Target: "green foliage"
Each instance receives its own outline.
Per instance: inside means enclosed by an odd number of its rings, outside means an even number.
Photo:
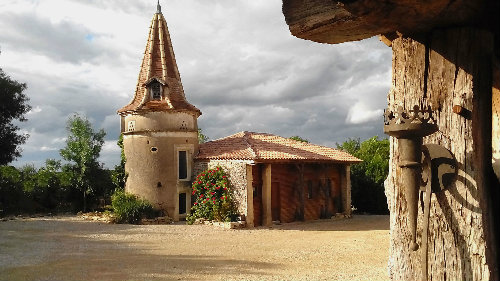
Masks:
[[[19,201],[23,196],[22,184],[21,179],[21,174],[15,167],[11,166],[0,166],[0,216],[2,212],[7,213],[17,209]]]
[[[41,203],[42,207],[49,210],[58,209],[64,209],[66,198],[66,192],[70,185],[65,185],[66,181],[64,180],[66,176],[61,170],[61,162],[53,159],[47,159],[44,167],[39,169],[36,176],[36,186],[35,190],[38,192],[32,196]]]
[[[67,177],[61,170],[61,163],[52,159],[48,159],[45,166],[37,170],[33,165],[26,165],[17,170],[15,167],[4,166],[0,166],[0,208],[9,213],[44,211],[68,211],[67,196],[70,186],[67,181],[63,180]]]
[[[232,194],[229,186],[229,182],[226,174],[221,167],[218,166],[214,169],[209,169],[199,174],[192,185],[192,197],[194,200],[194,204],[191,209],[191,213],[187,218],[187,222],[191,225],[197,218],[202,218],[207,220],[224,221],[230,221],[235,219],[236,211],[232,199]]]
[[[379,140],[376,136],[362,142],[358,139],[349,139],[340,145],[337,143],[337,148],[345,151],[362,160],[362,163],[353,165],[351,168],[352,204],[358,211],[379,214],[388,214],[387,200],[384,191],[384,181],[388,175],[389,161],[389,140],[385,139]]]
[[[125,156],[123,142],[123,134],[121,134],[117,143],[117,144],[121,149],[121,160],[119,165],[116,165],[114,169],[111,174],[111,178],[113,183],[116,188],[121,188],[122,190],[125,186],[126,180],[128,176],[125,170],[126,157]]]
[[[25,115],[31,108],[27,103],[29,99],[23,92],[26,88],[26,84],[15,81],[5,74],[0,67],[0,165],[5,165],[11,162],[15,159],[20,156],[21,152],[19,146],[25,143],[28,136],[27,134],[18,134],[19,127],[13,124],[14,119],[22,122],[26,120]]]
[[[293,136],[289,137],[289,139],[302,142],[309,143],[309,140],[301,138],[300,136]]]
[[[23,186],[23,190],[25,193],[32,194],[34,193],[38,186],[37,183],[37,176],[38,172],[36,168],[35,168],[33,164],[27,164],[20,168],[21,180]]]
[[[198,128],[198,140],[199,144],[204,143],[209,141],[209,137],[204,134],[203,133],[201,128]]]
[[[102,129],[97,132],[94,131],[91,124],[86,118],[75,114],[74,116],[69,119],[67,125],[68,137],[66,143],[66,147],[60,150],[60,154],[63,158],[63,159],[71,162],[71,174],[78,190],[83,193],[83,210],[86,211],[87,205],[87,195],[92,195],[95,189],[92,183],[92,179],[101,168],[98,159],[104,141],[105,133]]]
[[[77,189],[72,165],[61,165],[61,161],[57,161],[52,159],[48,159],[43,167],[37,169],[32,165],[26,165],[18,169],[10,166],[0,166],[0,209],[5,213],[19,213],[77,211],[82,209],[81,192]],[[95,209],[99,198],[110,198],[113,186],[111,179],[111,171],[102,169],[98,169],[92,174],[91,185],[94,186],[94,196],[89,198],[89,201]]]
[[[113,211],[116,216],[116,221],[119,223],[127,223],[138,224],[142,218],[150,218],[154,217],[155,212],[151,204],[145,200],[141,199],[134,195],[126,193],[125,191],[117,188],[112,196],[112,205]]]

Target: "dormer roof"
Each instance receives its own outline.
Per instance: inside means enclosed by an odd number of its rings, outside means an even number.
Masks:
[[[166,81],[161,78],[154,76],[156,77],[152,77],[142,84],[142,86],[146,87],[154,81],[156,81],[160,83],[161,85],[166,86]]]
[[[157,11],[154,15],[151,24],[147,42],[141,66],[134,96],[129,104],[118,110],[118,114],[125,114],[133,112],[154,111],[166,111],[170,110],[183,111],[189,111],[201,116],[201,111],[186,100],[172,45],[170,36],[166,21],[161,12],[161,8],[158,3]],[[154,80],[160,82],[165,90],[163,91],[164,97],[160,100],[152,100],[149,95],[148,86]]]

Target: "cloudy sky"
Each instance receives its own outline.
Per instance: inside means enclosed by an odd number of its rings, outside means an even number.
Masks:
[[[281,0],[161,0],[162,10],[168,24],[178,65],[187,99],[204,113],[199,119],[199,125],[210,139],[217,139],[243,130],[272,133],[286,137],[298,135],[315,143],[333,147],[350,137],[365,139],[375,135],[382,136],[382,115],[390,85],[391,50],[376,38],[336,45],[320,44],[295,38],[290,34],[281,11]],[[23,148],[23,156],[14,163],[17,167],[31,162],[40,167],[48,157],[59,159],[59,150],[65,146],[66,120],[76,112],[87,116],[96,128],[103,128],[107,134],[100,160],[108,167],[112,167],[119,162],[119,150],[116,144],[119,133],[119,120],[116,110],[128,103],[132,98],[151,20],[156,10],[156,0],[1,0],[0,5],[0,67],[14,79],[28,84],[27,94],[33,109],[27,115],[29,120],[19,126],[31,136]]]

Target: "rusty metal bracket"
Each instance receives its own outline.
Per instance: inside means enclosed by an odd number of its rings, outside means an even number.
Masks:
[[[417,222],[419,190],[425,191],[423,228],[422,239],[422,275],[423,280],[427,280],[428,262],[428,229],[431,195],[434,192],[438,192],[447,188],[455,182],[457,171],[457,163],[452,153],[442,146],[435,144],[422,144],[424,137],[436,132],[438,128],[433,118],[430,108],[422,109],[418,106],[414,106],[412,110],[406,111],[400,106],[395,112],[386,110],[384,116],[384,133],[397,138],[399,142],[398,149],[400,157],[398,166],[401,167],[401,175],[399,182],[405,187],[405,193],[408,209],[408,218],[411,236],[410,249],[414,251],[418,250],[419,246],[416,242],[416,230]]]
[[[397,138],[399,142],[398,146],[400,158],[399,166],[402,168],[400,183],[404,186],[408,209],[408,215],[411,237],[410,249],[416,251],[419,247],[416,241],[416,232],[418,208],[418,194],[421,180],[422,168],[422,147],[423,137],[431,134],[437,131],[437,127],[432,116],[432,111],[429,109],[422,109],[418,106],[414,106],[413,110],[405,111],[400,105],[395,112],[385,110],[385,118],[384,133]]]

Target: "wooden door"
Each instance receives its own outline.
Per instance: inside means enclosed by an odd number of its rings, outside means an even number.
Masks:
[[[271,199],[272,219],[274,221],[279,221],[280,219],[280,212],[281,208],[280,199],[280,187],[279,182],[272,182],[271,187]]]
[[[257,184],[252,185],[254,189],[253,198],[254,218],[254,226],[261,226],[262,224],[262,201],[261,197],[262,191],[262,186]]]

